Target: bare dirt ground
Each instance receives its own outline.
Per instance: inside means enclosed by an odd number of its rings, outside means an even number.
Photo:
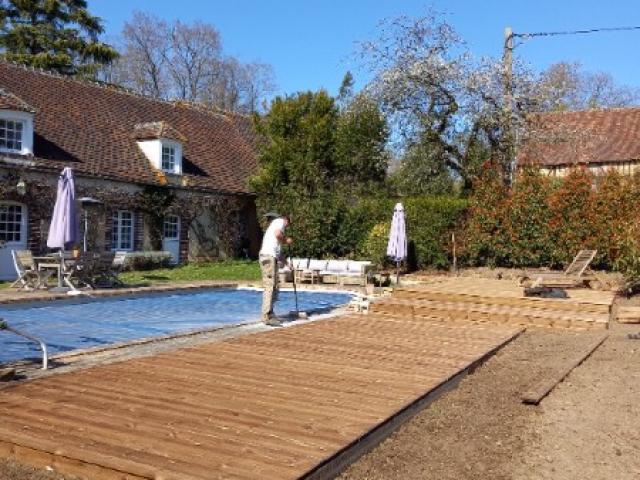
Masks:
[[[613,325],[609,339],[572,373],[538,407],[521,404],[520,396],[532,383],[558,369],[565,359],[570,358],[594,337],[590,334],[529,331],[501,351],[460,384],[459,388],[443,397],[415,417],[370,453],[353,465],[341,476],[341,480],[447,479],[580,480],[640,479],[640,341],[627,339],[625,334],[634,328]]]
[[[53,472],[43,470],[39,470],[19,464],[11,460],[0,460],[0,480],[75,480],[74,477],[64,477]]]
[[[363,457],[340,476],[340,480],[485,479],[552,480],[627,480],[640,478],[640,341],[626,339],[626,333],[640,330],[640,325],[613,325],[609,338],[594,354],[575,370],[538,407],[521,404],[521,396],[532,384],[556,371],[594,338],[594,334],[530,330],[499,352],[460,384],[458,388],[442,397],[407,423],[370,453]],[[51,472],[30,469],[10,461],[0,460],[0,480],[70,480]]]

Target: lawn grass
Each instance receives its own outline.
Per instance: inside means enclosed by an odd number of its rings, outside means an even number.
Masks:
[[[225,261],[201,264],[188,264],[171,268],[160,269],[147,271],[141,271],[125,272],[120,275],[121,280],[130,285],[167,283],[170,282],[181,282],[211,280],[234,281],[256,281],[261,279],[261,274],[258,262],[249,260],[227,260]]]

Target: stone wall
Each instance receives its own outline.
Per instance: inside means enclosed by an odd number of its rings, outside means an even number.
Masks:
[[[166,208],[166,212],[180,216],[180,261],[209,261],[253,253],[249,245],[255,250],[256,238],[256,229],[252,222],[251,211],[256,212],[253,200],[249,197],[176,191],[173,203]],[[143,196],[144,188],[136,185],[89,178],[76,178],[76,198],[90,197],[100,201],[99,205],[92,205],[84,209],[78,205],[79,225],[78,246],[82,247],[84,230],[84,214],[88,215],[87,241],[89,250],[102,251],[111,249],[111,219],[114,211],[123,209],[134,212],[134,245],[136,250],[150,250],[152,244],[148,213],[149,206],[145,204]],[[49,222],[52,215],[58,175],[0,169],[0,200],[10,200],[26,204],[28,211],[28,246],[36,254],[45,253]],[[15,186],[19,178],[24,178],[27,185],[27,192],[21,196],[16,190]]]

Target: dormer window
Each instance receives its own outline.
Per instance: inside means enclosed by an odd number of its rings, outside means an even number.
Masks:
[[[163,145],[162,148],[162,171],[169,173],[175,173],[176,159],[176,151],[175,147]]]
[[[33,120],[35,109],[27,104],[20,98],[5,90],[0,87],[0,152],[11,153],[23,155],[33,155]]]
[[[157,122],[142,123],[134,125],[134,136],[140,148],[154,168],[163,172],[175,175],[182,175],[182,159],[183,145],[186,139],[183,135],[167,123],[163,121]]]
[[[0,148],[7,150],[11,150],[20,152],[22,149],[23,141],[24,121],[0,119]]]

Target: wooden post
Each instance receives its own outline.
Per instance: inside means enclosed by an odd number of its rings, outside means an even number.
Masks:
[[[514,36],[513,31],[511,27],[506,27],[504,32],[503,59],[504,101],[504,109],[506,125],[506,132],[508,172],[508,182],[512,185],[515,175],[516,168],[515,147],[515,136],[513,126],[513,52],[514,46],[513,42]]]
[[[457,263],[456,248],[455,237],[455,233],[452,233],[452,247],[453,259],[453,263],[452,268],[453,266],[453,272],[456,273],[457,271]]]

